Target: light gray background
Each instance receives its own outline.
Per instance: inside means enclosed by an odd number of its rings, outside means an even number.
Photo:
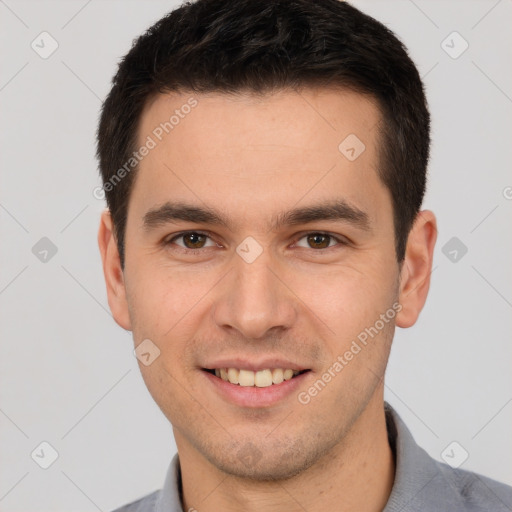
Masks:
[[[170,426],[147,392],[134,357],[131,335],[117,326],[109,313],[96,237],[102,204],[91,192],[99,185],[94,140],[99,110],[119,58],[129,49],[132,39],[176,5],[173,1],[28,1],[0,0],[1,48],[0,102],[1,106],[0,196],[1,240],[0,312],[1,316],[0,505],[1,511],[107,511],[161,487],[174,446]],[[463,466],[512,485],[512,382],[511,362],[512,292],[511,190],[512,58],[512,1],[381,1],[354,1],[355,5],[389,26],[405,43],[425,80],[433,121],[433,140],[429,190],[424,206],[436,212],[440,227],[429,300],[416,326],[397,332],[387,377],[387,398],[403,417],[419,443],[436,459],[453,440],[470,453]],[[58,50],[45,61],[30,46],[42,31],[48,31],[59,44]],[[45,440],[56,449],[60,457],[47,469],[41,469],[30,455]],[[456,60],[449,56],[440,45],[455,30],[470,44]],[[49,237],[59,251],[44,264],[31,251],[40,238]],[[454,264],[441,250],[453,236],[466,245],[469,251]],[[460,49],[460,40],[448,44]]]

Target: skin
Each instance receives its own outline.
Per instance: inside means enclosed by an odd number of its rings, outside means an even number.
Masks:
[[[122,272],[109,211],[102,214],[98,236],[110,308],[118,325],[133,332],[135,346],[148,337],[162,353],[150,366],[138,365],[151,395],[173,426],[182,472],[184,510],[300,510],[379,511],[385,506],[392,487],[395,465],[387,439],[383,402],[383,378],[396,325],[405,328],[415,323],[427,297],[436,235],[436,218],[428,209],[419,213],[409,237],[403,266],[396,261],[391,195],[377,176],[379,111],[372,99],[350,91],[307,89],[300,91],[284,91],[259,97],[249,94],[167,94],[154,97],[143,113],[139,129],[140,144],[158,125],[193,96],[199,103],[141,162],[129,204],[126,231],[126,264]],[[312,370],[302,378],[300,389],[272,406],[255,408],[238,406],[221,397],[200,369],[219,356],[259,359],[266,355],[285,358]],[[341,198],[368,214],[368,231],[345,220],[324,220],[270,229],[270,222],[279,212]],[[232,227],[178,220],[145,231],[142,220],[146,212],[168,201],[178,201],[214,208],[232,221]],[[366,328],[372,325],[397,302],[402,309],[306,406],[298,401],[297,392],[307,391]],[[348,134],[356,134],[367,148],[355,161],[349,161],[337,148]],[[236,247],[250,235],[264,250],[250,265],[237,254]],[[203,246],[187,238],[172,238],[185,230],[210,233]],[[327,248],[306,236],[320,231],[347,243],[327,238]],[[200,248],[190,255],[182,252],[187,246]],[[252,462],[240,456],[248,451]]]

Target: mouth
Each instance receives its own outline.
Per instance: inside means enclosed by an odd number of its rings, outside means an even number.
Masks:
[[[212,369],[204,368],[202,370],[225,382],[229,383],[235,386],[244,387],[266,388],[279,385],[286,381],[289,381],[312,370],[307,369],[303,370],[298,370],[282,368],[270,368],[254,371],[245,369],[231,368],[216,368]]]

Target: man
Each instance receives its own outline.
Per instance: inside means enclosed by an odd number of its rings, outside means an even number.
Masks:
[[[110,307],[117,324],[132,332],[142,374],[150,393],[172,425],[178,451],[170,465],[164,488],[118,511],[242,510],[433,511],[512,510],[512,489],[486,478],[438,463],[417,446],[402,421],[383,398],[383,381],[395,327],[413,326],[427,298],[436,236],[436,220],[432,211],[420,210],[425,189],[430,137],[430,118],[421,80],[403,45],[382,24],[338,0],[271,0],[199,0],[171,12],[140,37],[121,63],[103,108],[98,134],[98,157],[109,209],[102,215],[98,237]]]

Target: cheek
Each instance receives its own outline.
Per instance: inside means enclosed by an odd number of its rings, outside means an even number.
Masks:
[[[184,393],[184,388],[188,385],[181,376],[175,376],[175,371],[168,367],[167,361],[170,354],[162,353],[151,365],[145,366],[139,363],[140,371],[146,386],[151,396],[162,412],[172,424],[179,423],[182,415],[179,411],[188,410],[192,410],[195,406],[188,393]]]
[[[335,339],[340,343],[357,335],[363,329],[374,324],[377,319],[391,307],[397,296],[393,279],[392,272],[384,270],[377,264],[373,264],[366,267],[360,266],[356,267],[340,266],[327,272],[320,269],[315,273],[309,272],[307,278],[304,274],[302,279],[292,278],[290,286],[304,302],[309,310],[321,320],[327,329],[329,337]]]
[[[181,272],[169,267],[164,268],[157,265],[140,265],[126,284],[127,295],[135,340],[146,337],[164,340],[172,331],[177,329],[199,310],[202,299],[215,282],[215,276],[211,275],[187,272]]]

